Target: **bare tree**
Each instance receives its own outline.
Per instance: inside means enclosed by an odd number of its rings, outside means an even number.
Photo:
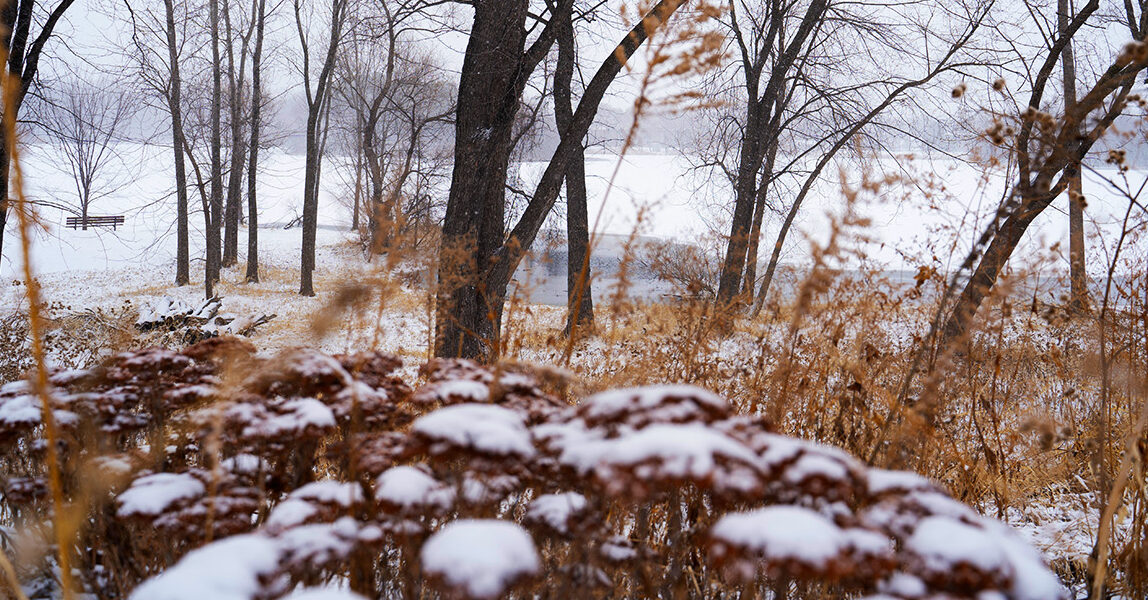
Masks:
[[[408,38],[443,29],[419,18],[426,3],[416,0],[412,2],[381,2],[363,7],[351,14],[346,30],[345,50],[339,60],[337,93],[345,112],[343,119],[347,140],[344,144],[355,154],[352,159],[356,212],[361,209],[366,216],[368,246],[372,255],[392,251],[396,241],[416,243],[426,236],[413,234],[424,231],[432,214],[426,205],[430,195],[419,192],[427,180],[439,176],[443,162],[435,155],[454,112],[452,93],[442,75],[444,69],[433,56]]]
[[[779,130],[791,99],[803,80],[805,68],[821,46],[830,9],[830,0],[812,0],[802,12],[797,3],[773,2],[752,7],[743,2],[732,4],[727,22],[737,47],[745,92],[745,115],[741,129],[739,160],[735,180],[735,199],[732,224],[717,294],[718,303],[730,303],[740,291],[759,186],[759,175],[763,178],[762,189],[767,186],[772,173],[762,173],[764,161],[776,155]],[[738,10],[749,13],[741,16],[749,25],[743,29]]]
[[[314,296],[313,275],[315,262],[319,184],[326,112],[331,94],[332,73],[334,69],[348,7],[348,0],[330,0],[329,23],[329,36],[319,71],[313,82],[311,75],[312,64],[311,51],[303,15],[302,0],[293,0],[296,25],[302,52],[302,74],[308,109],[306,136],[305,178],[303,201],[301,277],[300,294],[306,296]]]
[[[208,299],[214,296],[214,284],[220,279],[221,265],[221,231],[223,202],[221,118],[222,96],[222,64],[220,52],[219,17],[219,0],[209,0],[209,26],[211,38],[211,81],[210,134],[210,201],[207,210],[207,241],[205,271],[205,294]]]
[[[1006,201],[999,207],[989,229],[984,232],[963,266],[973,268],[942,330],[942,346],[966,338],[977,310],[1032,222],[1078,177],[1076,168],[1101,137],[1129,107],[1128,98],[1136,79],[1148,66],[1148,44],[1144,41],[1148,30],[1148,1],[1126,2],[1125,26],[1133,40],[1076,100],[1061,120],[1041,109],[1064,49],[1082,30],[1102,20],[1099,0],[1090,0],[1043,46],[1032,71],[1027,97],[1018,107],[1019,114],[1013,116],[1018,128],[1014,137],[1001,140],[1015,157],[1017,178]],[[1026,7],[1033,16],[1040,15],[1040,5],[1026,0]]]
[[[1070,251],[1070,310],[1075,313],[1081,313],[1087,310],[1089,305],[1085,256],[1084,225],[1083,213],[1084,205],[1083,186],[1080,163],[1074,163],[1068,167],[1069,172],[1074,172],[1068,183]],[[1071,113],[1076,102],[1076,71],[1073,45],[1071,37],[1064,46],[1061,55],[1063,82],[1064,108],[1065,114]],[[1072,16],[1069,0],[1058,0],[1057,13],[1058,33],[1063,36],[1066,32]]]
[[[152,7],[136,7],[128,0],[123,3],[129,14],[132,30],[132,46],[128,50],[131,54],[129,59],[135,66],[139,81],[152,97],[160,100],[170,119],[174,169],[176,204],[176,233],[177,243],[175,284],[181,286],[190,283],[189,215],[183,108],[183,80],[180,67],[183,44],[187,36],[181,36],[181,25],[186,25],[187,19],[178,14],[174,0],[164,0],[162,14],[157,14]],[[165,52],[154,50],[162,42]]]
[[[502,311],[510,278],[537,235],[560,192],[568,166],[593,121],[603,96],[628,59],[686,0],[663,0],[654,6],[605,59],[588,85],[532,197],[508,236],[504,234],[505,188],[516,114],[528,79],[555,41],[562,14],[572,9],[570,0],[550,6],[550,17],[532,43],[527,47],[529,11],[526,0],[477,1],[460,82],[456,120],[454,173],[444,223],[439,263],[435,347],[436,356],[494,359],[499,352]]]
[[[579,329],[592,328],[594,323],[592,287],[589,270],[590,250],[584,147],[580,141],[574,148],[565,176],[567,233],[567,315],[565,329],[568,335],[575,335]],[[577,60],[574,25],[574,11],[561,16],[557,35],[558,57],[555,69],[553,90],[555,117],[558,130],[563,131],[568,128],[573,117],[572,88],[573,78]]]
[[[763,306],[790,229],[805,199],[827,166],[845,149],[859,146],[870,130],[884,126],[880,118],[893,107],[904,107],[911,91],[928,85],[942,75],[971,65],[963,53],[993,4],[992,0],[977,0],[948,7],[924,9],[924,16],[879,2],[843,2],[836,0],[811,0],[807,2],[735,2],[721,21],[728,32],[734,60],[732,72],[720,72],[710,85],[726,98],[731,98],[735,112],[720,112],[711,137],[716,141],[703,156],[703,166],[724,173],[733,189],[732,215],[717,293],[717,302],[726,307],[752,299],[757,274],[759,243],[767,206],[785,215],[760,283],[753,314]],[[946,33],[932,31],[929,21],[944,18]],[[789,195],[784,190],[792,190],[792,201],[774,201]],[[920,69],[919,76],[912,76],[908,64]]]
[[[264,100],[262,86],[262,58],[267,9],[265,0],[254,0],[253,12],[255,43],[252,55],[252,83],[249,152],[249,160],[247,169],[248,243],[245,280],[250,283],[259,282],[258,238],[257,183],[257,174],[262,108]]]
[[[119,130],[130,110],[128,96],[110,88],[94,86],[73,79],[55,89],[46,103],[41,123],[53,144],[65,158],[75,186],[77,204],[81,217],[82,228],[86,230],[91,203],[98,198],[114,191],[118,185],[106,178],[107,166],[117,158],[114,145]]]
[[[223,12],[226,40],[230,142],[230,165],[228,171],[227,193],[224,208],[224,233],[222,266],[232,266],[238,262],[238,234],[240,218],[243,167],[248,154],[244,137],[244,105],[247,100],[244,96],[248,47],[256,25],[255,11],[257,7],[253,6],[247,28],[239,32],[239,60],[236,68],[235,30],[232,17],[231,2],[224,2]]]
[[[6,83],[4,88],[9,94],[3,103],[2,110],[11,111],[12,122],[16,122],[24,101],[36,78],[44,49],[56,26],[67,10],[74,4],[74,0],[60,0],[48,3],[45,11],[37,10],[36,0],[7,0],[0,9],[0,31],[3,37],[6,60],[6,75],[12,79],[11,84]],[[9,180],[11,159],[6,131],[0,131],[0,254],[3,249],[4,233],[7,221],[9,197]]]

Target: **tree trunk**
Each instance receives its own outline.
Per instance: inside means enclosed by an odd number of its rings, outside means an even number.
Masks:
[[[9,209],[9,202],[8,198],[9,184],[10,159],[7,148],[6,134],[0,126],[0,260],[2,260],[3,252],[2,254]]]
[[[746,116],[740,147],[738,172],[735,187],[735,201],[730,233],[719,281],[717,300],[719,308],[731,306],[740,290],[751,230],[756,197],[758,173],[761,169],[761,129],[763,104],[756,96],[756,85],[750,85],[750,97],[747,103]]]
[[[360,208],[362,204],[363,188],[363,171],[365,162],[361,148],[357,148],[355,154],[354,165],[355,177],[353,193],[353,201],[351,231],[358,232],[360,223]],[[363,124],[362,114],[356,113],[356,124],[360,132]],[[356,136],[358,145],[361,145],[361,136]]]
[[[514,120],[521,97],[515,93],[525,44],[524,24],[528,5],[527,0],[488,0],[474,3],[474,20],[463,63],[457,100],[454,163],[451,185],[443,228],[438,279],[435,354],[441,357],[497,358],[499,348],[499,334],[505,287],[491,286],[483,274],[503,241],[505,190]]]
[[[312,94],[306,68],[304,72],[308,96],[308,110],[306,142],[305,174],[302,225],[302,246],[300,294],[304,296],[314,296],[313,276],[316,248],[318,195],[320,178],[323,138],[322,124],[330,89],[330,79],[335,63],[345,9],[345,0],[331,0],[331,26],[326,55]],[[299,8],[296,1],[296,18],[302,43],[306,44]],[[306,52],[303,60],[310,61]]]
[[[525,83],[525,76],[510,91],[503,90],[504,106],[499,110],[482,101],[498,99],[497,82],[506,80],[505,57],[489,56],[490,52],[512,50],[502,41],[481,38],[500,35],[499,27],[505,28],[505,12],[493,11],[487,4],[476,8],[476,30],[484,33],[478,40],[472,35],[464,63],[456,129],[456,160],[439,267],[439,300],[436,321],[436,355],[440,357],[463,357],[491,360],[497,357],[503,299],[513,272],[534,241],[561,190],[569,164],[588,131],[607,89],[630,57],[686,0],[660,0],[611,52],[586,87],[583,96],[528,205],[505,242],[487,253],[494,240],[483,231],[502,231],[502,203],[509,150],[510,126]],[[529,61],[540,61],[549,47],[546,42],[550,23],[528,53]],[[502,129],[484,129],[479,115]],[[520,35],[521,19],[510,33]],[[570,10],[570,3],[560,3],[560,10]],[[533,66],[517,70],[528,75]],[[500,151],[500,156],[482,150]]]
[[[764,48],[757,49],[753,55],[743,50],[742,68],[747,94],[746,116],[742,131],[737,178],[735,184],[735,201],[730,235],[720,277],[716,300],[719,308],[733,306],[741,289],[758,187],[757,183],[765,153],[764,145],[769,139],[771,119],[767,119],[774,109],[780,113],[784,108],[784,103],[780,102],[785,84],[809,40],[822,25],[829,0],[813,0],[807,7],[792,38],[787,43],[784,37],[786,14],[778,4],[772,8]],[[759,95],[760,78],[769,54],[776,55],[766,84]],[[769,53],[762,53],[775,42],[778,47]],[[767,178],[772,175],[767,172],[761,176]]]
[[[187,285],[190,281],[189,235],[188,210],[188,195],[182,131],[182,83],[179,68],[179,61],[174,8],[174,0],[165,0],[166,34],[170,67],[170,90],[168,100],[171,120],[177,206],[177,233],[176,286]]]
[[[242,175],[244,160],[247,154],[244,144],[241,117],[242,92],[245,76],[246,46],[248,37],[244,36],[240,57],[240,64],[237,72],[235,62],[234,37],[229,8],[231,1],[226,1],[223,6],[223,12],[226,36],[229,89],[230,151],[230,161],[224,215],[224,238],[222,258],[222,266],[227,267],[235,265],[238,260],[238,235],[241,206]]]
[[[1074,174],[1069,180],[1068,191],[1070,252],[1069,256],[1070,268],[1070,295],[1069,310],[1074,314],[1081,314],[1087,311],[1089,305],[1085,253],[1083,209],[1084,203],[1080,162],[1074,162],[1068,167]],[[1061,54],[1063,81],[1065,114],[1069,115],[1076,105],[1076,72],[1072,39],[1068,39]],[[1058,0],[1058,28],[1063,36],[1071,19],[1069,0]]]
[[[390,243],[384,229],[386,225],[383,210],[383,189],[384,183],[382,159],[376,148],[375,131],[379,117],[380,104],[383,98],[381,92],[370,105],[365,124],[362,130],[362,143],[368,178],[368,198],[366,202],[368,232],[370,239],[370,253],[377,254]]]
[[[248,232],[246,273],[245,278],[248,283],[259,283],[258,243],[257,176],[262,98],[261,77],[261,64],[265,19],[265,0],[258,0],[258,6],[253,17],[256,21],[255,28],[255,46],[252,58],[252,99],[249,150],[249,161],[247,173]]]
[[[767,152],[766,161],[756,195],[753,220],[749,234],[749,241],[746,253],[745,270],[745,275],[742,282],[742,295],[748,299],[752,299],[756,283],[756,278],[761,232],[770,180],[773,174],[777,148],[776,138],[769,142]]]
[[[997,278],[1031,222],[1050,204],[1055,195],[1046,194],[1024,201],[1023,205],[1009,215],[998,230],[985,252],[972,276],[966,284],[943,330],[941,347],[967,337],[976,312],[984,298],[995,284]]]
[[[221,247],[220,232],[223,197],[222,179],[221,138],[221,60],[219,48],[219,19],[218,0],[209,0],[209,15],[212,51],[212,83],[210,139],[210,199],[207,240],[205,275],[205,290],[207,298],[214,297],[214,283],[219,281],[220,271]]]
[[[565,329],[566,335],[575,335],[579,328],[594,328],[592,289],[589,264],[590,258],[587,194],[585,176],[584,146],[580,143],[574,148],[572,157],[566,171],[565,182],[567,201],[567,272],[568,308]],[[558,60],[554,77],[554,95],[556,122],[559,132],[569,129],[573,116],[572,93],[571,87],[576,60],[576,54],[573,25],[571,15],[566,15],[557,31]]]
[[[313,275],[315,262],[317,227],[317,195],[312,191],[316,189],[315,183],[319,175],[317,165],[318,155],[317,124],[320,117],[317,104],[309,113],[307,121],[304,193],[302,224],[302,249],[300,294],[304,296],[314,296]]]

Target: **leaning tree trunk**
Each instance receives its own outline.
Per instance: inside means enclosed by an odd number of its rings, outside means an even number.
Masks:
[[[748,299],[752,299],[757,278],[757,271],[761,232],[769,187],[775,162],[777,147],[776,140],[769,142],[765,167],[756,194],[754,214],[749,235],[745,264],[745,273],[742,283],[742,295]]]
[[[730,233],[719,281],[717,296],[718,305],[723,307],[732,304],[740,291],[752,224],[757,187],[757,177],[762,163],[760,134],[763,115],[764,103],[757,98],[756,85],[749,85],[751,97],[747,103],[746,117],[740,149],[738,171],[735,186],[735,201]]]
[[[584,147],[580,142],[575,148],[566,171],[565,183],[567,200],[567,277],[568,307],[565,329],[566,335],[575,335],[578,328],[592,328],[594,323],[592,292],[592,282],[590,276],[590,253]],[[557,32],[558,60],[554,77],[554,94],[556,123],[560,132],[569,129],[573,116],[572,93],[571,86],[576,59],[573,25],[571,15],[566,14]]]
[[[439,259],[435,349],[436,357],[494,358],[498,355],[501,317],[506,288],[492,285],[483,275],[492,258],[503,243],[505,202],[505,186],[512,145],[511,138],[520,96],[514,94],[525,44],[524,22],[528,6],[527,0],[494,0],[474,3],[475,16],[465,55],[458,91],[454,161],[452,180],[442,232],[442,246]]]
[[[1045,194],[1027,200],[1004,221],[990,243],[972,275],[966,284],[942,332],[942,348],[955,341],[966,339],[978,308],[995,283],[999,275],[1030,224],[1051,202],[1055,195]]]

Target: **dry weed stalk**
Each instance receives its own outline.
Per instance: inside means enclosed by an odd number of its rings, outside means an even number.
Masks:
[[[74,531],[68,528],[64,516],[67,512],[62,489],[59,452],[57,446],[59,435],[53,410],[43,343],[44,328],[39,283],[34,277],[31,254],[33,210],[24,197],[16,123],[16,105],[21,81],[6,70],[2,75],[3,125],[7,149],[11,162],[11,188],[16,201],[14,207],[18,217],[26,295],[28,303],[28,319],[32,353],[35,363],[33,386],[40,401],[47,445],[47,461],[55,516],[53,520],[59,565],[61,591],[65,600],[70,600],[73,596],[70,549]],[[0,52],[0,58],[6,65],[8,56]]]

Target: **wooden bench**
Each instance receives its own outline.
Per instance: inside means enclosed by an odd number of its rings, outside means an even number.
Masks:
[[[86,229],[89,227],[110,227],[114,230],[125,222],[125,217],[121,215],[115,216],[89,216],[85,218],[81,217],[66,217],[66,226],[73,229]]]

